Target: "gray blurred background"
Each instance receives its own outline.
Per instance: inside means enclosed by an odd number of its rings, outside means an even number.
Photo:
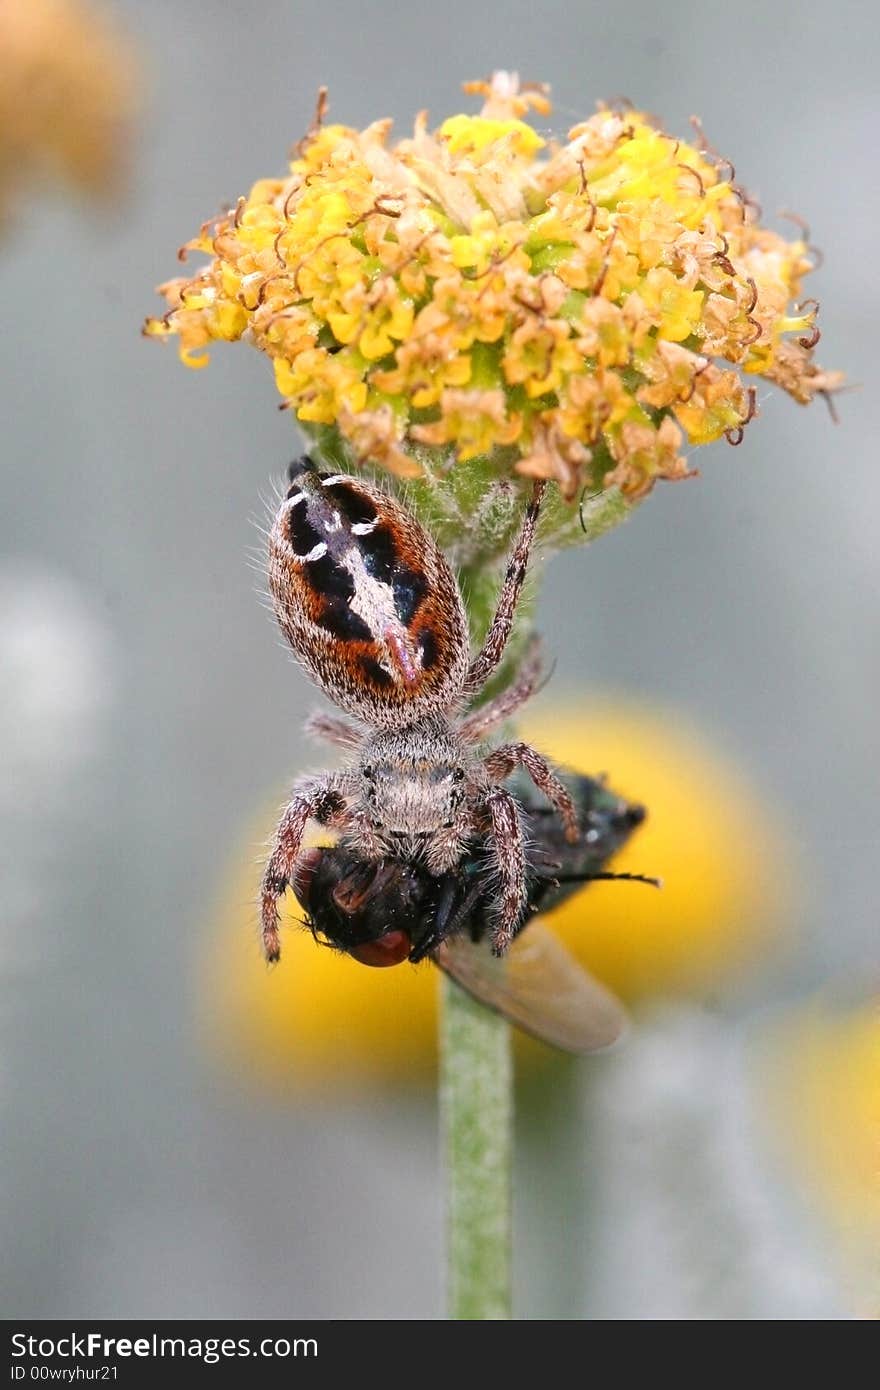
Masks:
[[[248,820],[289,772],[315,756],[298,732],[312,695],[279,648],[247,562],[261,499],[298,445],[263,358],[243,348],[217,349],[208,371],[192,374],[138,332],[158,282],[176,273],[175,250],[212,211],[282,165],[287,148],[309,124],[318,83],[329,85],[333,118],[357,125],[390,113],[401,129],[426,105],[436,119],[461,107],[459,81],[504,65],[552,83],[558,130],[591,111],[597,97],[626,94],[684,135],[693,111],[765,207],[803,210],[827,260],[808,288],[822,300],[820,360],[864,386],[839,398],[840,424],[762,389],[762,418],[737,452],[722,444],[699,452],[702,481],[659,489],[628,525],[593,547],[553,561],[542,600],[559,691],[620,690],[675,708],[746,769],[789,826],[809,876],[803,948],[771,988],[714,1015],[680,1009],[646,1025],[628,1052],[590,1073],[594,1141],[585,1176],[573,1158],[575,1198],[593,1194],[591,1251],[547,1248],[542,1229],[542,1177],[554,1163],[534,1135],[524,1143],[518,1281],[521,1315],[626,1318],[848,1317],[836,1268],[780,1178],[759,1165],[738,1116],[750,1009],[877,973],[878,563],[876,344],[878,331],[877,6],[872,3],[563,2],[255,4],[118,0],[115,8],[143,49],[150,86],[129,199],[97,217],[51,196],[20,209],[18,227],[1,248],[3,472],[0,648],[2,935],[3,1312],[6,1317],[442,1317],[442,1211],[432,1096],[308,1110],[225,1086],[199,1052],[193,1027],[193,961],[211,945],[206,910]]]

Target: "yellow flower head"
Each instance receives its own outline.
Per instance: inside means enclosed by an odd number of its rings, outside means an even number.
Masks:
[[[137,99],[136,59],[131,46],[101,10],[82,0],[0,0],[0,218],[8,211],[18,186],[37,173],[59,174],[87,192],[106,192],[117,184]]]
[[[362,131],[323,123],[324,103],[283,178],[263,180],[184,248],[208,254],[202,270],[161,287],[170,310],[145,324],[148,335],[177,335],[184,362],[199,367],[211,341],[245,338],[273,358],[278,391],[306,428],[336,427],[354,462],[362,462],[380,421],[383,447],[377,462],[400,474],[427,460],[470,459],[497,453],[520,472],[556,478],[569,499],[583,486],[617,486],[630,500],[646,495],[657,478],[680,478],[689,472],[681,450],[725,436],[735,443],[756,411],[750,374],[773,379],[801,403],[838,385],[840,377],[814,364],[816,302],[796,303],[812,260],[805,238],[789,241],[759,225],[754,207],[730,177],[730,167],[702,147],[670,136],[643,113],[602,108],[559,143],[547,143],[523,117],[550,110],[544,88],[520,89],[514,76],[499,72],[490,82],[466,84],[487,99],[480,116],[452,115],[432,134],[421,114],[412,137],[390,144],[390,121],[378,121]]]

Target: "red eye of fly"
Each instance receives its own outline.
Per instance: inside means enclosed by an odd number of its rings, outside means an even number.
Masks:
[[[412,946],[407,933],[393,929],[377,940],[351,948],[350,955],[364,965],[374,967],[385,967],[398,964],[407,959]]]

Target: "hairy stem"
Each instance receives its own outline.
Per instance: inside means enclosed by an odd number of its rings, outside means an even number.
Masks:
[[[511,1226],[513,1146],[513,1074],[510,1026],[445,977],[441,988],[440,1048],[441,1122],[448,1183],[448,1293],[450,1318],[472,1320],[502,1320],[511,1318]],[[470,513],[484,518],[487,534],[469,534],[466,526],[458,532],[459,576],[468,613],[473,650],[477,650],[490,626],[511,540],[520,522],[525,503],[521,496],[503,490],[492,508],[484,504]],[[542,531],[552,544],[564,545],[575,528],[579,539],[594,539],[623,519],[626,506],[616,494],[593,499],[582,509],[562,508],[553,492],[542,519]],[[483,696],[496,694],[512,679],[533,624],[535,583],[528,598],[522,605],[503,665]],[[468,538],[477,550],[464,560]],[[540,558],[534,556],[530,569],[535,577]],[[490,542],[489,523],[500,529]]]
[[[447,1290],[449,1318],[460,1320],[505,1320],[511,1318],[511,1226],[513,1142],[513,1072],[511,1031],[507,1021],[467,995],[454,981],[444,976],[441,988],[439,1053],[442,1139],[447,1176]],[[477,651],[489,628],[503,575],[504,551],[491,563],[488,557],[460,575],[471,631],[472,649]],[[520,617],[510,643],[510,657],[520,648],[531,625],[532,605]],[[516,667],[506,658],[496,680],[482,696],[507,685]]]
[[[448,1293],[450,1318],[468,1320],[503,1320],[511,1317],[511,1197],[513,1082],[510,1029],[506,1021],[467,995],[456,983],[443,977],[440,1030],[441,1112],[448,1180]]]

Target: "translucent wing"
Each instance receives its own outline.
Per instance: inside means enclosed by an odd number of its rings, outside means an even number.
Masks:
[[[593,1052],[613,1044],[626,1029],[627,1017],[620,1002],[585,971],[553,933],[539,922],[533,922],[516,938],[503,958],[494,957],[486,940],[476,945],[465,935],[447,938],[432,955],[437,964],[469,993],[532,1035],[574,1055]]]

